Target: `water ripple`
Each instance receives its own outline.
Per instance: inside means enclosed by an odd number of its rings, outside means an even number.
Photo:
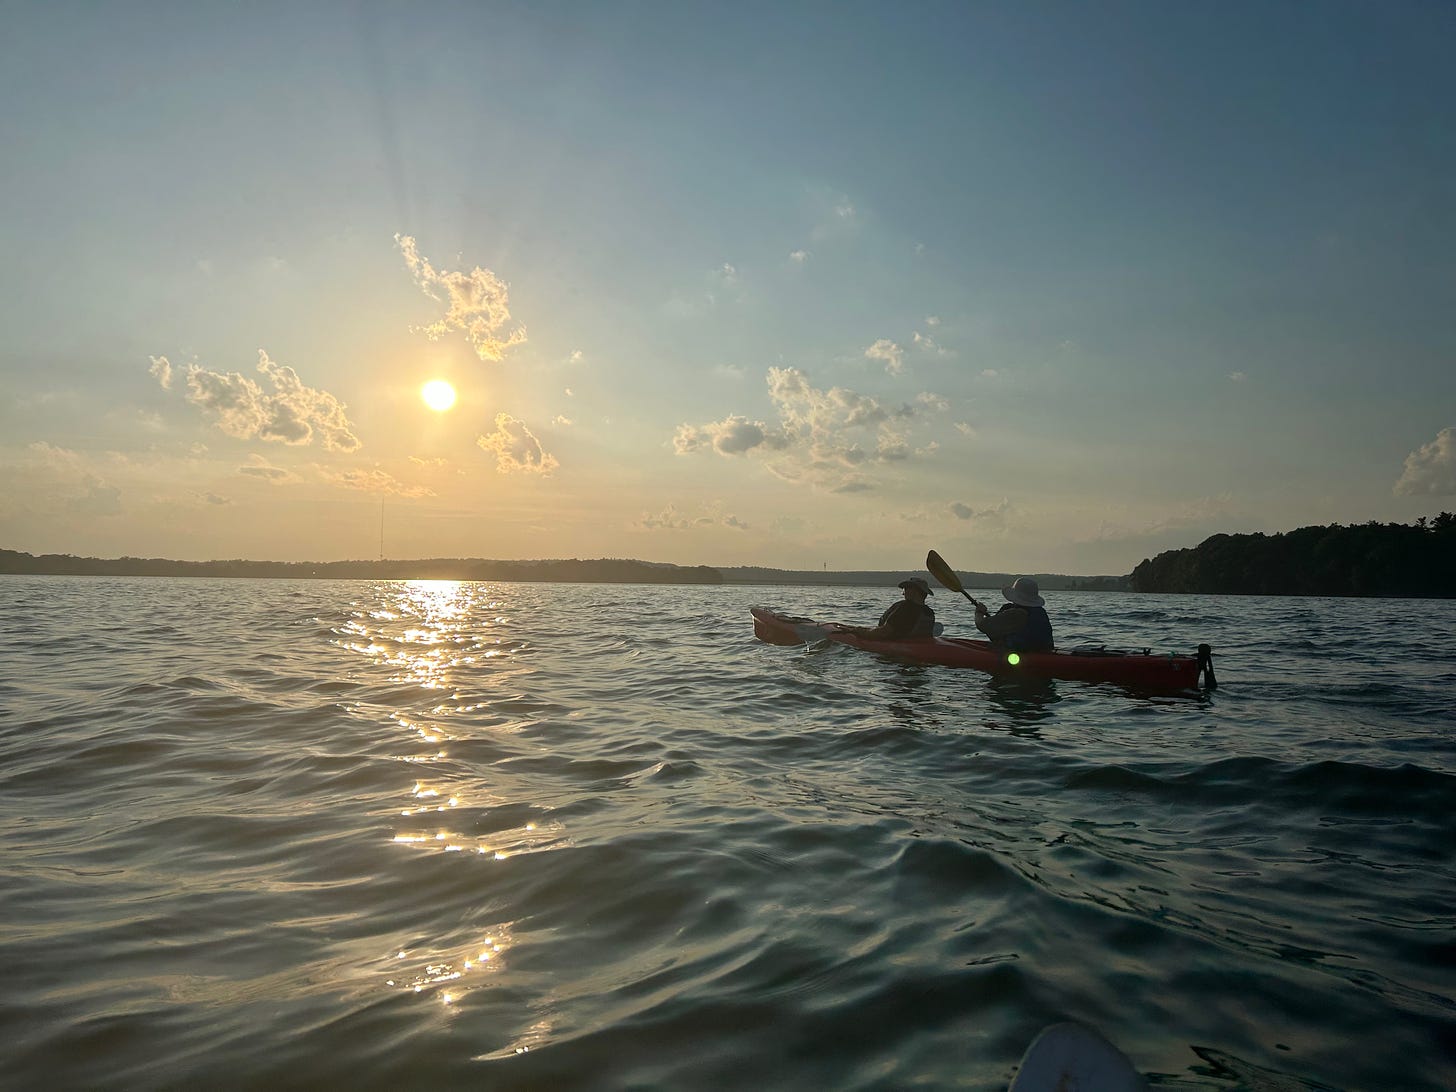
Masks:
[[[972,673],[902,664],[830,644],[787,650],[752,641],[746,607],[767,598],[803,615],[873,618],[885,598],[874,589],[646,588],[419,583],[3,578],[0,631],[0,970],[0,1064],[16,1087],[545,1087],[1004,1088],[1027,1041],[1056,1019],[1098,1023],[1159,1086],[1208,1089],[1450,1087],[1456,1038],[1456,867],[1449,849],[1456,780],[1452,605],[1425,604],[1419,633],[1401,603],[1058,594],[1064,627],[1112,646],[1214,644],[1223,689],[1197,698],[1155,698],[1071,682],[1019,687]]]

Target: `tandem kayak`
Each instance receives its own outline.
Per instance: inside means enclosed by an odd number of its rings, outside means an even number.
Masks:
[[[1158,655],[1089,648],[1069,651],[1011,653],[986,641],[938,636],[897,640],[868,640],[835,624],[781,614],[765,607],[751,608],[756,638],[773,645],[795,645],[828,640],[859,649],[923,663],[980,670],[999,676],[1111,683],[1135,689],[1169,691],[1198,689],[1200,674],[1207,690],[1216,686],[1209,646],[1200,644],[1197,655]]]

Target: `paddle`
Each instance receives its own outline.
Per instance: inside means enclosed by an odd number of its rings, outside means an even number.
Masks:
[[[936,551],[930,550],[927,556],[926,564],[928,570],[940,584],[948,590],[964,595],[971,602],[978,607],[984,607],[979,601],[966,592],[958,576],[939,555]]]

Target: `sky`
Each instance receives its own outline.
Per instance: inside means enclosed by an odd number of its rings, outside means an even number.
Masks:
[[[678,564],[917,571],[932,547],[960,570],[1123,575],[1145,558],[1223,532],[1283,531],[1312,524],[1411,521],[1456,506],[1456,6],[1449,3],[493,3],[10,3],[0,23],[0,548],[91,556],[286,559],[623,557]],[[432,410],[419,392],[432,379],[453,385],[455,405]]]

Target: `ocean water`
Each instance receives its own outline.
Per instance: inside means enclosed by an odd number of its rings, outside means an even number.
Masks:
[[[1026,1046],[1044,1025],[1069,1018],[1099,1027],[1158,1089],[1452,1089],[1456,1069],[1456,602],[1051,594],[1059,638],[1184,652],[1209,641],[1222,687],[1211,695],[1149,697],[1082,683],[1010,685],[973,672],[906,664],[834,645],[776,648],[754,641],[748,610],[757,603],[820,618],[870,622],[896,590],[0,577],[0,1085],[8,1088],[1005,1089]],[[969,625],[969,604],[943,593],[934,602],[951,631]]]

